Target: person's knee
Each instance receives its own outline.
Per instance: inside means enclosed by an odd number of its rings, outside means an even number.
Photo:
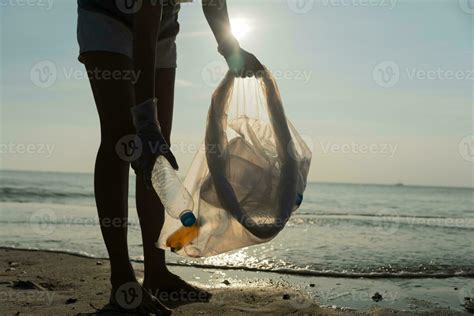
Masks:
[[[105,153],[116,156],[123,159],[128,155],[133,155],[133,151],[137,150],[136,146],[135,133],[133,126],[127,128],[114,128],[110,127],[108,128],[103,128],[103,131],[101,133],[101,141],[100,146],[102,151]]]

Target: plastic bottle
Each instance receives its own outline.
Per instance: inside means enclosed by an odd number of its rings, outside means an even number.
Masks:
[[[194,205],[193,198],[184,186],[174,169],[165,157],[159,156],[156,161],[152,174],[152,184],[162,203],[167,213],[172,217],[180,220],[184,227],[190,227],[196,224],[196,218],[192,212]]]
[[[183,226],[177,230],[167,238],[166,243],[167,247],[171,248],[171,251],[176,252],[190,244],[199,234],[199,228],[197,222],[195,224],[189,227]]]

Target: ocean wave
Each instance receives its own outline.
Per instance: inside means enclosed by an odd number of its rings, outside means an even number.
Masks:
[[[341,214],[327,214],[323,215],[319,214],[297,214],[289,219],[288,226],[291,227],[305,225],[330,226],[329,227],[344,225],[367,226],[373,227],[390,226],[394,229],[417,227],[422,227],[467,230],[474,230],[474,217],[453,217],[431,216],[409,216],[369,214]],[[303,216],[305,215],[312,215],[310,216]]]
[[[434,219],[447,219],[452,217],[439,216],[417,215],[398,214],[396,211],[390,211],[375,213],[362,213],[328,212],[311,212],[297,211],[293,214],[297,215],[310,216],[323,216],[321,217],[332,216],[345,217],[349,216],[368,217],[383,217],[406,218],[413,218]]]
[[[318,227],[335,227],[342,226],[369,227],[396,231],[400,229],[410,229],[414,227],[421,227],[437,229],[444,229],[468,231],[474,230],[474,217],[449,217],[409,216],[381,216],[377,215],[373,216],[366,215],[340,214],[302,216],[301,214],[296,214],[290,218],[287,224],[288,227],[299,227],[307,225]],[[69,225],[79,226],[80,225],[98,225],[97,218],[93,217],[69,216],[55,218],[38,218],[42,224]],[[24,224],[31,223],[33,219],[29,217],[9,219],[9,218],[0,219],[0,224]],[[132,220],[128,223],[132,226],[136,224]],[[23,203],[32,202],[24,200]],[[93,205],[95,203],[92,202],[87,204]],[[84,204],[82,201],[78,204]]]
[[[421,272],[411,271],[367,272],[342,271],[305,269],[297,268],[267,268],[251,267],[239,265],[235,265],[229,266],[191,262],[167,262],[167,265],[172,266],[188,267],[204,269],[229,270],[239,270],[251,272],[261,272],[290,275],[306,277],[320,277],[343,278],[364,278],[375,279],[386,278],[409,279],[434,278],[450,278],[455,277],[474,278],[474,270],[471,268],[461,269],[450,271],[425,271]],[[0,249],[13,250],[36,251],[66,254],[81,257],[102,260],[109,260],[105,257],[95,256],[86,252],[80,251],[48,249],[44,249],[29,247],[0,246]],[[138,263],[143,263],[143,259],[131,259],[131,261]]]
[[[438,272],[440,271],[432,272],[411,272],[407,271],[391,272],[346,272],[342,271],[320,270],[320,271],[308,269],[292,269],[280,268],[270,269],[241,266],[225,266],[194,263],[168,263],[168,265],[183,266],[187,266],[210,269],[231,270],[241,270],[255,272],[265,272],[301,276],[323,277],[346,278],[422,278],[439,278],[462,277],[467,277],[471,278],[474,277],[474,271],[454,271]]]
[[[20,203],[33,202],[39,202],[49,200],[56,200],[79,199],[94,199],[94,192],[66,191],[49,190],[44,188],[38,187],[4,187],[0,187],[0,201],[5,202],[16,202]]]

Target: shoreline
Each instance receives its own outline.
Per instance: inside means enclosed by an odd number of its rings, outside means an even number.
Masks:
[[[200,269],[211,269],[227,271],[241,271],[259,273],[265,273],[297,276],[310,277],[317,277],[351,279],[426,279],[430,278],[435,279],[462,278],[470,278],[474,279],[474,272],[448,273],[426,273],[404,272],[396,273],[386,272],[350,273],[327,271],[329,272],[307,270],[273,269],[264,269],[252,267],[238,266],[224,266],[205,264],[167,262],[167,266],[195,268]],[[44,249],[15,247],[0,246],[0,250],[14,250],[34,252],[45,252],[63,254],[75,256],[82,258],[86,258],[100,260],[107,260],[109,258],[90,255],[85,253],[83,254],[72,251]],[[130,262],[137,264],[143,264],[143,260],[131,259]]]
[[[196,303],[184,306],[174,310],[174,314],[206,314],[210,315],[227,314],[276,314],[281,315],[291,313],[317,315],[380,315],[391,314],[396,311],[398,315],[466,315],[461,303],[462,296],[468,295],[469,283],[473,284],[474,280],[467,278],[437,279],[402,279],[396,280],[293,276],[260,271],[246,271],[234,269],[201,268],[182,265],[170,265],[170,270],[181,276],[187,281],[210,290],[214,295],[210,303]],[[0,247],[0,286],[1,314],[31,313],[48,314],[67,314],[94,313],[94,307],[101,307],[106,304],[109,292],[108,271],[108,260],[88,257],[64,252],[19,249]],[[40,289],[27,289],[15,287],[17,280],[39,285]],[[133,262],[138,279],[143,278],[143,264]],[[374,302],[371,297],[377,290],[384,298],[379,302]],[[430,296],[429,292],[431,288],[442,294],[440,300]],[[449,301],[450,287],[453,292],[452,303],[443,305],[442,300]]]

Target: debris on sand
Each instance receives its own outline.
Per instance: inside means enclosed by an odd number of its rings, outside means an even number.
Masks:
[[[12,286],[10,286],[14,289],[33,290],[45,291],[46,289],[40,285],[32,281],[26,280],[28,281],[19,280],[18,281],[14,281]]]
[[[226,285],[227,286],[229,286],[231,284],[230,281],[226,280],[225,279],[222,283]]]
[[[64,303],[67,304],[73,304],[77,302],[79,300],[75,298],[70,298]]]
[[[290,299],[290,295],[288,294],[284,294],[282,298],[284,299],[282,300],[289,300]]]
[[[373,301],[378,302],[383,300],[383,296],[378,292],[376,292],[371,298]]]
[[[465,297],[464,300],[464,305],[463,305],[465,309],[469,312],[474,313],[474,299],[469,297]]]

